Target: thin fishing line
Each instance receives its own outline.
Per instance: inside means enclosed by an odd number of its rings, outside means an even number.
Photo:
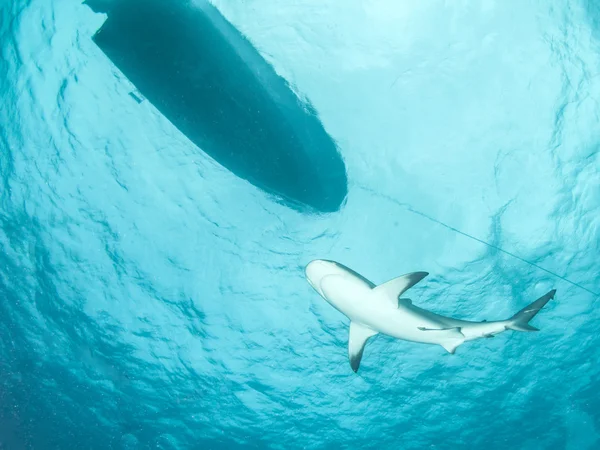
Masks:
[[[530,265],[551,275],[564,281],[589,293],[600,298],[600,294],[593,291],[585,287],[543,267],[537,264],[527,260],[517,255],[502,248],[471,235],[415,209],[409,204],[400,202],[397,200],[387,195],[373,191],[374,190],[361,186],[356,186],[361,189],[384,198],[389,201],[403,207],[409,211],[459,234],[485,245]]]

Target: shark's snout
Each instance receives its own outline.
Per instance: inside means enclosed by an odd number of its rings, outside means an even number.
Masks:
[[[305,275],[310,285],[322,295],[323,295],[320,285],[323,278],[326,276],[331,274],[335,267],[335,264],[329,261],[323,260],[313,260],[306,266],[305,271]]]

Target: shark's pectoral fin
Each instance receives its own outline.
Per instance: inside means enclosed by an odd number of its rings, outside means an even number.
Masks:
[[[348,352],[351,367],[355,373],[358,371],[362,357],[365,345],[368,339],[378,333],[370,328],[352,321],[349,329]]]
[[[418,327],[419,330],[432,334],[439,345],[440,345],[447,351],[452,354],[454,354],[457,347],[463,343],[465,339],[465,335],[461,331],[461,327],[439,328],[432,328]]]
[[[416,272],[412,273],[409,273],[393,279],[373,288],[373,292],[386,297],[395,303],[396,303],[398,298],[406,291],[427,276],[428,272]]]

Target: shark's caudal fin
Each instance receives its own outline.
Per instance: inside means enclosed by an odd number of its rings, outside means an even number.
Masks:
[[[361,361],[365,345],[367,340],[378,333],[370,328],[355,322],[351,322],[349,330],[348,351],[349,358],[351,367],[355,373],[357,372]]]
[[[556,290],[554,289],[549,292],[521,310],[508,320],[508,324],[506,328],[511,330],[527,332],[534,331],[539,331],[539,329],[528,324],[529,321],[546,305],[550,299],[554,298]]]

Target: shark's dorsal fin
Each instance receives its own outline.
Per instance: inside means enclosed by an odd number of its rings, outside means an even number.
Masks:
[[[398,299],[403,293],[416,284],[429,274],[426,272],[416,272],[412,273],[409,273],[393,279],[373,288],[373,292],[378,293],[376,294],[387,298],[399,306]]]
[[[351,322],[349,330],[348,351],[350,365],[354,372],[357,372],[361,361],[365,345],[368,339],[379,333],[370,328],[355,322]]]
[[[400,298],[398,300],[398,307],[410,307],[412,304],[412,299]]]

